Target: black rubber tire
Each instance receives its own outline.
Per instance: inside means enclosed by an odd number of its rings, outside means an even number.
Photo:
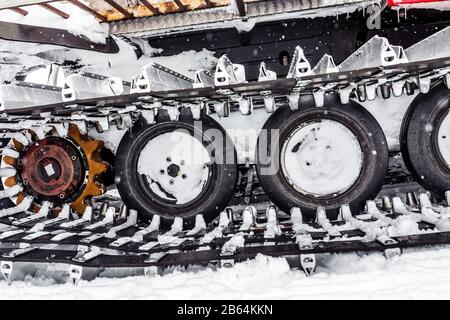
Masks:
[[[211,172],[210,177],[204,191],[195,199],[183,205],[169,204],[165,203],[153,194],[149,193],[143,185],[142,180],[138,173],[137,166],[140,153],[150,139],[162,133],[182,128],[194,132],[194,120],[189,109],[182,108],[180,112],[179,121],[171,121],[166,110],[159,111],[154,124],[148,124],[143,117],[138,120],[130,131],[125,134],[120,143],[116,154],[115,169],[115,179],[118,190],[124,202],[128,208],[137,210],[140,221],[149,221],[153,215],[160,215],[162,227],[167,229],[172,223],[175,217],[182,217],[186,227],[192,227],[196,214],[203,214],[205,221],[210,223],[226,207],[233,195],[237,180],[237,158],[234,146],[224,129],[214,120],[205,114],[201,116],[202,133],[197,132],[197,139],[201,138],[203,145],[207,144],[209,152],[215,153],[215,162],[210,166]]]
[[[411,172],[422,186],[433,193],[441,199],[445,192],[450,190],[450,168],[445,162],[439,150],[437,139],[440,123],[450,111],[450,90],[442,83],[438,83],[426,94],[419,94],[411,104],[403,120],[400,138],[401,151],[406,165]],[[433,128],[433,130],[427,130],[427,128]]]
[[[327,95],[324,108],[316,108],[311,96],[302,96],[300,100],[300,110],[292,111],[288,106],[280,108],[268,119],[262,128],[267,130],[267,137],[271,136],[270,129],[279,129],[278,150],[265,143],[260,146],[261,134],[259,138],[256,153],[258,177],[264,190],[269,197],[280,209],[289,214],[291,207],[299,207],[302,211],[304,219],[310,221],[316,219],[316,211],[318,206],[324,206],[329,219],[337,219],[341,205],[349,204],[353,213],[359,213],[368,199],[374,198],[380,192],[388,167],[388,149],[386,139],[380,126],[373,116],[365,109],[357,103],[353,101],[346,105],[342,105],[337,97],[333,95]],[[288,136],[299,124],[319,119],[329,119],[337,121],[344,125],[358,138],[363,154],[363,165],[360,175],[352,187],[346,191],[336,196],[331,195],[318,197],[303,194],[294,189],[287,181],[281,169],[270,175],[262,174],[262,170],[266,169],[276,161],[281,161],[281,146]],[[266,149],[268,158],[261,162],[260,148]]]

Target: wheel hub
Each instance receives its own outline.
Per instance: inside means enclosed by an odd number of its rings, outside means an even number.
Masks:
[[[283,144],[281,158],[282,171],[287,181],[294,189],[303,194],[317,196],[336,196],[346,191],[355,183],[361,172],[363,154],[359,143],[355,135],[344,125],[336,121],[324,119],[320,121],[301,125],[293,131]]]
[[[25,192],[35,197],[40,199],[58,203],[70,201],[78,194],[84,182],[86,172],[84,162],[80,151],[69,141],[65,139],[57,137],[50,137],[34,143],[30,147],[25,150],[23,157],[18,166],[20,177],[23,183]]]
[[[101,159],[100,151],[103,147],[103,142],[99,140],[92,140],[86,135],[81,133],[76,125],[69,125],[67,136],[61,137],[51,130],[44,139],[30,129],[26,131],[30,144],[26,145],[16,139],[11,139],[7,146],[19,153],[18,159],[7,155],[2,156],[2,163],[9,167],[15,167],[17,174],[3,179],[3,184],[6,189],[19,185],[22,187],[22,191],[10,197],[14,203],[20,204],[27,195],[33,197],[32,211],[38,211],[43,201],[51,202],[55,215],[63,204],[69,204],[72,209],[79,214],[83,214],[87,206],[92,204],[92,197],[103,194],[105,190],[101,176],[108,168],[108,164]]]
[[[175,164],[172,164],[167,167],[167,174],[172,177],[174,178],[177,177],[180,171],[180,167],[179,166]]]
[[[155,195],[168,203],[179,205],[183,205],[197,198],[202,192],[209,178],[210,171],[208,164],[211,160],[207,150],[199,140],[187,133],[183,132],[174,131],[160,134],[148,142],[141,152],[138,162],[138,171],[140,175],[145,176],[147,181],[145,187]]]

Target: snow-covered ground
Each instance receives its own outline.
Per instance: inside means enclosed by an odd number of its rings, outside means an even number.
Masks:
[[[450,299],[450,245],[431,248],[406,250],[403,255],[386,260],[381,253],[372,253],[367,255],[345,254],[323,256],[319,258],[319,265],[313,276],[307,277],[299,270],[290,270],[284,259],[258,256],[256,260],[239,263],[234,268],[217,270],[205,269],[187,272],[176,271],[160,276],[137,276],[117,279],[101,278],[91,281],[81,281],[76,287],[70,283],[57,283],[52,279],[40,276],[27,278],[23,281],[17,281],[8,286],[5,281],[0,281],[0,299],[157,299],[332,299]]]

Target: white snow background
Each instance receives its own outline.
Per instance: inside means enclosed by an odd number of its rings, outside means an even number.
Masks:
[[[416,249],[406,250],[402,255],[387,260],[380,252],[366,255],[350,254],[340,254],[319,256],[317,271],[309,277],[299,270],[291,270],[283,258],[272,258],[260,255],[255,260],[240,263],[229,269],[190,271],[186,272],[176,271],[160,276],[138,276],[122,278],[98,278],[92,281],[80,281],[76,287],[70,282],[59,284],[52,278],[41,276],[27,277],[22,281],[17,281],[8,286],[5,281],[0,281],[0,299],[158,299],[212,299],[216,300],[225,299],[450,299],[450,246],[442,246],[426,249]]]
[[[149,276],[134,276],[123,278],[98,278],[92,281],[82,281],[76,286],[67,281],[66,266],[51,266],[44,272],[40,271],[32,276],[27,275],[9,285],[4,281],[0,280],[0,299],[216,299],[406,299],[450,299],[450,245],[430,248],[405,250],[403,255],[386,260],[382,253],[360,254],[339,254],[318,256],[318,266],[316,272],[309,277],[299,270],[291,270],[284,259],[258,256],[256,260],[236,264],[233,268],[215,270],[208,269],[174,270],[163,275]],[[0,82],[7,79],[24,66],[30,66],[42,63],[57,62],[66,59],[82,59],[86,70],[107,75],[122,76],[126,81],[138,73],[140,68],[152,59],[187,75],[200,68],[213,66],[215,60],[212,53],[205,50],[201,52],[188,51],[174,58],[153,58],[154,48],[144,47],[145,56],[137,60],[127,43],[119,42],[122,52],[118,55],[105,55],[78,50],[33,44],[24,44],[0,40]],[[92,17],[71,5],[69,21],[65,21],[38,7],[29,7],[30,15],[25,18],[10,11],[0,11],[0,20],[29,24],[38,22],[42,25],[67,29],[76,34],[83,34],[101,43],[106,31],[94,23]],[[381,109],[369,104],[368,108],[382,122],[388,123],[384,128],[391,146],[396,146],[398,139],[398,121],[403,115],[404,110],[386,107]],[[55,5],[63,9],[68,5],[63,3]]]

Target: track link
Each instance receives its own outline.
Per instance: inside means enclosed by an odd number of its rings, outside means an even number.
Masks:
[[[301,210],[293,207],[290,218],[282,214],[273,206],[268,206],[265,212],[259,212],[253,207],[247,207],[240,213],[228,209],[220,214],[220,218],[209,225],[205,224],[202,216],[197,216],[195,227],[184,231],[181,219],[177,218],[169,231],[160,231],[158,215],[147,225],[137,224],[137,212],[124,208],[107,207],[106,201],[97,209],[89,207],[81,220],[71,220],[68,214],[56,218],[40,217],[40,219],[27,222],[27,218],[36,216],[29,213],[19,213],[1,218],[0,231],[1,264],[8,270],[1,270],[7,280],[11,280],[11,271],[16,263],[62,263],[74,268],[123,268],[144,270],[148,272],[156,272],[171,266],[201,265],[206,266],[230,266],[237,262],[253,258],[258,254],[287,258],[292,266],[303,270],[308,275],[314,271],[316,254],[333,253],[381,251],[388,257],[400,254],[402,249],[426,245],[450,244],[450,204],[450,192],[447,192],[447,203],[432,203],[428,193],[414,194],[409,192],[401,197],[386,198],[367,202],[366,210],[360,215],[353,216],[348,206],[342,206],[340,219],[332,222],[327,219],[323,208],[317,208],[317,222],[303,223]]]

